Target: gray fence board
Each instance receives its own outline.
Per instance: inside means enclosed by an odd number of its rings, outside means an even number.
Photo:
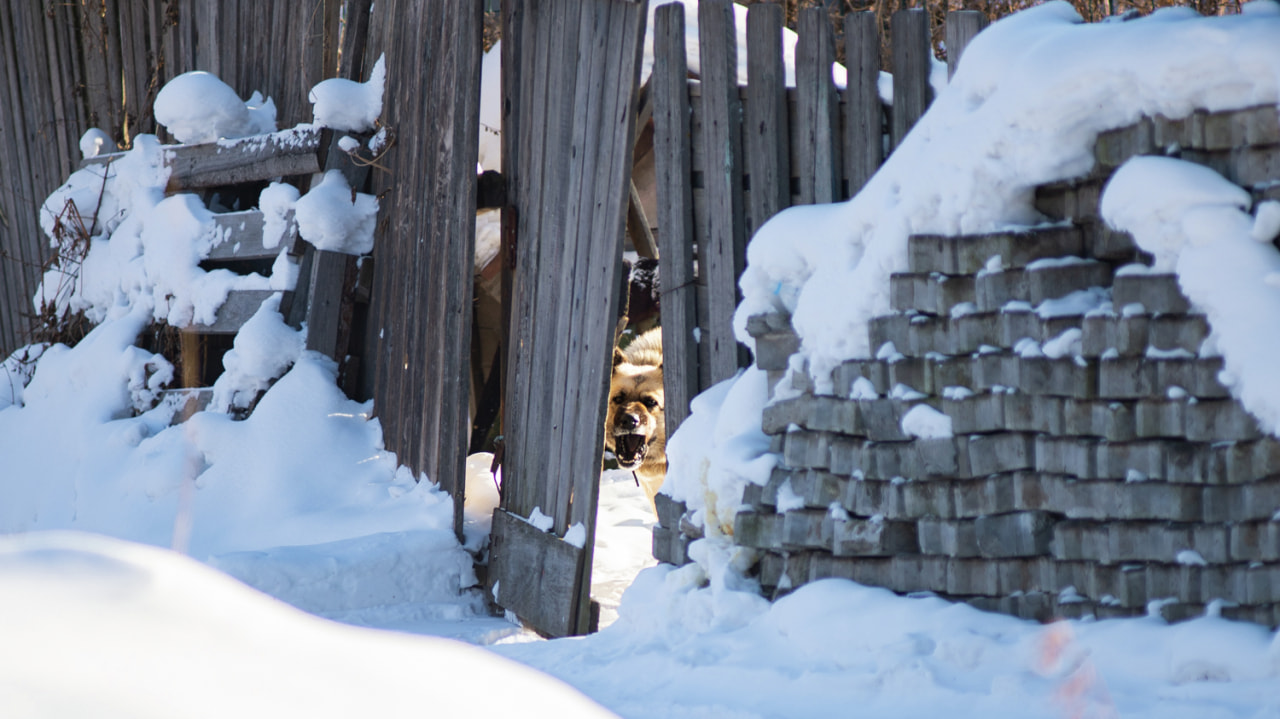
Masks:
[[[948,78],[953,77],[957,68],[965,48],[976,35],[987,26],[988,20],[985,14],[976,10],[960,10],[947,13],[946,34],[946,39]]]
[[[664,415],[668,433],[674,432],[689,414],[689,401],[699,391],[696,346],[694,339],[697,318],[693,260],[694,216],[691,177],[692,140],[685,47],[685,16],[681,6],[669,4],[656,9],[654,30],[655,63],[651,85],[654,93],[654,144],[659,226],[661,230],[660,274],[663,279],[661,299],[662,332],[664,351]]]
[[[796,55],[796,68],[800,140],[796,148],[799,161],[800,195],[802,204],[827,203],[844,199],[841,187],[841,162],[838,100],[832,80],[832,65],[835,59],[834,35],[825,8],[815,7],[801,10]]]
[[[782,42],[783,8],[775,4],[757,4],[749,7],[747,16],[748,72],[747,100],[745,109],[746,125],[743,135],[746,168],[751,180],[748,208],[748,231],[752,234],[772,216],[790,204],[790,185],[791,169],[789,145],[777,142],[776,137],[788,137],[790,133]]]
[[[847,85],[844,94],[844,151],[847,194],[853,197],[878,169],[883,160],[883,108],[879,97],[880,51],[879,26],[874,12],[859,12],[846,15],[844,22],[844,29],[847,69]]]
[[[523,517],[536,506],[554,519],[557,533],[579,522],[587,529],[582,574],[572,590],[576,607],[589,607],[589,568],[593,542],[609,361],[618,309],[622,246],[629,189],[639,63],[646,4],[626,1],[543,0],[527,5],[518,39],[523,79],[518,126],[517,174],[508,177],[519,228],[508,356],[502,510]],[[571,633],[586,632],[592,613],[578,610]],[[504,587],[510,580],[501,571],[491,578]],[[561,633],[555,627],[538,627],[542,632]]]
[[[734,376],[740,366],[737,345],[732,329],[732,316],[736,307],[736,284],[742,268],[745,244],[745,226],[741,153],[741,103],[738,90],[736,35],[732,5],[728,0],[703,1],[699,6],[699,32],[702,39],[700,62],[703,83],[703,141],[708,157],[704,180],[707,197],[707,214],[699,229],[699,266],[705,269],[705,281],[710,290],[706,321],[702,324],[701,341],[710,347],[710,365],[706,367],[706,386]]]
[[[929,18],[925,10],[901,10],[894,13],[891,20],[894,98],[892,118],[893,138],[893,148],[897,147],[928,107],[932,93],[929,83],[932,55],[929,39]]]

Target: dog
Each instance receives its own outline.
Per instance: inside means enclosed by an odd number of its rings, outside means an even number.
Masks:
[[[614,455],[620,468],[631,470],[653,506],[654,499],[665,478],[667,467],[664,407],[663,363],[661,329],[656,327],[639,335],[623,350],[615,347],[605,429],[605,448]]]

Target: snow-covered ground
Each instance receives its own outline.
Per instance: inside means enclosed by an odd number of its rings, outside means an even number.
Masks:
[[[451,534],[452,501],[385,450],[372,406],[347,400],[336,387],[334,363],[309,352],[269,299],[237,339],[210,409],[172,426],[179,402],[158,395],[175,373],[168,360],[134,345],[153,318],[181,322],[209,315],[232,287],[278,289],[292,279],[285,259],[267,277],[235,278],[198,269],[199,257],[220,240],[207,211],[191,198],[165,198],[159,146],[142,136],[126,159],[75,175],[44,207],[51,242],[67,242],[52,222],[73,202],[95,240],[83,264],[46,277],[47,297],[100,323],[79,345],[25,348],[0,365],[0,534],[0,716],[596,716],[606,710],[628,717],[970,716],[1067,717],[1280,717],[1280,634],[1210,616],[1171,626],[1156,618],[1038,624],[832,579],[807,585],[771,605],[749,575],[754,556],[725,537],[746,482],[762,482],[773,462],[758,423],[768,387],[763,373],[750,370],[698,397],[691,417],[672,439],[668,492],[689,502],[709,536],[690,547],[693,565],[651,566],[648,504],[625,472],[604,473],[594,586],[605,628],[591,637],[545,641],[488,611],[471,566],[495,499],[485,457],[470,462],[465,544]],[[1166,10],[1139,21],[1083,26],[1065,3],[1050,3],[995,25],[971,45],[953,83],[862,194],[845,204],[787,210],[753,239],[741,316],[779,306],[794,312],[806,356],[817,370],[858,352],[861,323],[880,307],[910,231],[979,231],[1036,222],[1028,188],[1086,171],[1092,134],[1150,113],[1239,107],[1280,101],[1280,8],[1265,0],[1240,17],[1199,19],[1187,10]],[[1275,207],[1243,207],[1238,193],[1195,171],[1136,164],[1122,171],[1103,203],[1108,217],[1181,272],[1193,299],[1209,307],[1229,368],[1237,365],[1251,411],[1270,413],[1269,344],[1233,330],[1262,312],[1276,316]],[[318,92],[317,117],[364,127],[375,99],[369,83]],[[206,111],[239,131],[260,131],[271,101],[252,97],[242,110],[224,98]],[[278,186],[262,200],[275,211],[339,213],[334,202],[306,202]],[[230,413],[267,387],[248,419],[234,422]],[[359,227],[367,202],[329,219]],[[923,434],[947,431],[931,416],[912,423]],[[218,97],[205,76],[195,100]]]

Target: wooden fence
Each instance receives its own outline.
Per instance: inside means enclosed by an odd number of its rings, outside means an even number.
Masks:
[[[816,7],[800,12],[794,88],[786,88],[782,52],[782,7],[775,4],[753,4],[747,11],[747,48],[736,48],[734,17],[730,0],[703,0],[699,3],[700,79],[688,81],[683,8],[677,4],[659,7],[655,18],[654,112],[661,269],[667,429],[671,432],[686,418],[690,399],[700,391],[734,374],[748,359],[732,334],[732,316],[738,301],[737,281],[744,266],[746,239],[773,215],[791,205],[842,201],[856,194],[883,162],[886,144],[895,147],[926,109],[932,97],[928,15],[922,10],[901,10],[892,15],[893,107],[883,107],[878,90],[881,69],[879,31],[874,12],[851,13],[843,19],[848,80],[845,88],[836,88],[830,70],[835,57],[834,34],[825,10]],[[965,43],[985,25],[980,12],[962,11],[949,14],[948,35],[952,55],[957,61]],[[737,52],[748,52],[748,85],[738,86]]]
[[[510,195],[505,217],[505,255],[511,261],[509,330],[507,344],[502,505],[495,514],[489,578],[498,602],[550,636],[589,632],[593,623],[589,591],[611,352],[619,309],[623,237],[629,193],[638,81],[647,7],[645,0],[530,0],[504,5],[504,168]],[[534,529],[524,520],[537,508],[553,520],[551,535]],[[585,530],[577,543],[562,539],[572,525]]]
[[[38,222],[38,208],[80,163],[79,136],[92,126],[103,129],[124,149],[137,134],[157,132],[151,108],[157,90],[173,76],[196,69],[213,71],[246,99],[255,89],[275,99],[281,127],[309,120],[308,88],[337,71],[340,2],[333,0],[302,0],[268,3],[252,0],[81,0],[77,2],[22,0],[0,4],[0,219],[0,357],[30,340],[31,302],[50,252]]]

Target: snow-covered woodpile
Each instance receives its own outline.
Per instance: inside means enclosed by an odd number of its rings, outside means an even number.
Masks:
[[[1128,235],[1108,229],[1099,219],[1099,195],[1114,170],[1134,155],[1171,155],[1209,166],[1262,202],[1280,191],[1280,129],[1275,105],[1171,120],[1159,116],[1098,136],[1092,175],[1036,189],[1035,207],[1057,223],[1014,233],[954,237],[911,236],[908,272],[891,276],[893,312],[875,318],[868,327],[875,359],[849,361],[836,369],[833,395],[815,395],[806,371],[788,371],[798,341],[785,314],[755,316],[748,327],[757,342],[757,366],[770,372],[775,397],[764,413],[764,427],[781,459],[767,486],[749,486],[734,524],[735,543],[760,550],[759,576],[766,593],[778,594],[819,578],[843,577],[905,593],[929,592],[1027,618],[1136,615],[1155,610],[1171,620],[1198,615],[1219,599],[1223,615],[1275,626],[1280,620],[1280,441],[1265,432],[1227,389],[1206,316],[1183,295],[1175,275],[1154,272]],[[654,542],[660,560],[685,562],[679,506],[668,506]]]

